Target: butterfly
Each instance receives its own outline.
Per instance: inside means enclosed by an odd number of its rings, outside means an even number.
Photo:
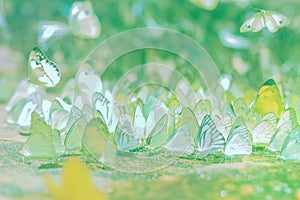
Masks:
[[[30,53],[29,58],[28,64],[30,71],[29,81],[36,85],[48,87],[53,87],[57,85],[60,81],[61,77],[60,76],[60,70],[58,66],[53,62],[49,60],[45,54],[40,48],[36,47],[34,47]]]
[[[297,119],[296,112],[293,108],[289,108],[283,113],[278,121],[277,125],[277,129],[271,139],[268,148],[271,151],[280,151],[282,147],[282,145],[285,139],[289,134],[298,124]]]
[[[265,27],[267,28],[269,32],[273,33],[277,31],[278,29],[288,25],[291,21],[285,16],[283,14],[271,11],[261,10],[261,11],[257,13],[252,17],[244,22],[241,26],[240,28],[240,32],[247,32],[251,31],[253,32],[257,32],[261,30]]]
[[[244,120],[242,117],[238,117],[234,123],[228,137],[227,142],[225,148],[225,155],[230,157],[242,155],[247,155],[251,154],[252,150],[252,144],[250,131],[248,130]]]
[[[217,6],[219,2],[219,0],[188,0],[195,5],[199,6],[201,8],[208,10],[214,10]]]
[[[274,112],[276,115],[278,119],[284,110],[284,102],[280,94],[279,89],[277,85],[273,79],[269,79],[262,85],[258,91],[257,96],[254,103],[252,107],[256,113],[257,113],[263,116],[267,114],[267,113]]]
[[[82,136],[82,142],[83,148],[86,152],[97,160],[99,161],[101,158],[102,154],[104,151],[106,143],[108,142],[109,134],[108,130],[105,124],[101,119],[102,118],[95,118],[88,122],[86,126]]]
[[[291,133],[287,136],[283,143],[282,148],[280,154],[280,158],[284,159],[285,160],[300,160],[300,126],[297,126],[297,127],[293,129]]]
[[[60,132],[56,129],[52,129],[50,125],[48,125],[43,121],[42,117],[37,114],[38,113],[33,112],[31,115],[31,121],[32,119],[31,125],[29,131],[31,134],[27,140],[26,141],[20,153],[27,157],[39,159],[47,159],[56,157],[64,153],[64,148],[61,142]]]
[[[277,120],[275,113],[268,113],[256,124],[252,132],[253,139],[253,143],[255,144],[260,143],[265,144],[269,144],[271,138],[275,132],[276,128]]]
[[[40,96],[36,93],[31,94],[31,95],[24,99],[22,99],[15,103],[8,113],[7,122],[11,124],[15,124],[23,130],[21,131],[27,131],[30,126],[32,121],[31,118],[31,114],[34,112],[39,113],[37,114],[42,115],[42,111],[40,103]]]
[[[194,151],[194,141],[191,135],[190,125],[186,123],[185,124],[181,124],[177,129],[176,128],[169,138],[165,146],[165,148],[166,150],[176,154],[183,155],[191,155]]]
[[[102,91],[102,86],[103,88],[102,82],[99,76],[92,68],[88,66],[89,67],[83,68],[81,68],[78,72],[76,76],[73,98],[74,105],[75,105],[80,109],[82,109],[83,105],[85,104],[93,106],[93,96],[95,92],[101,93]]]
[[[54,21],[43,21],[38,24],[38,41],[41,47],[47,49],[54,43],[59,39],[70,33],[77,36],[85,38],[89,38],[93,39],[99,37],[101,30],[101,25],[98,19],[93,10],[91,3],[87,1],[82,2],[74,2],[69,12],[68,24],[63,23]]]
[[[73,4],[70,11],[68,23],[69,24],[70,32],[71,32],[76,35],[89,38],[95,38],[99,37],[101,30],[101,26],[99,21],[93,10],[92,4],[88,1],[83,1],[85,2],[77,2],[73,3]]]
[[[208,114],[206,115],[205,115],[199,128],[199,130],[197,142],[197,147],[196,149],[198,154],[202,156],[207,156],[205,155],[211,154],[224,149],[225,145],[225,140],[221,132],[218,131],[210,115]]]

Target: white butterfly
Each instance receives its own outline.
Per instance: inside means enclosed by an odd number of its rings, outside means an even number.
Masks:
[[[193,153],[194,151],[194,141],[191,135],[190,125],[186,123],[187,124],[183,124],[176,129],[175,130],[170,137],[168,141],[165,146],[166,150],[167,150],[176,154],[183,155],[189,155]]]
[[[270,141],[270,144],[268,148],[271,151],[280,151],[282,147],[282,145],[285,139],[292,130],[298,125],[297,120],[296,113],[294,109],[293,108],[289,108],[282,114],[279,120],[277,125],[277,129],[272,137]]]
[[[38,42],[41,46],[43,49],[47,49],[54,43],[59,39],[63,37],[68,33],[69,29],[68,25],[67,24],[53,21],[43,21],[38,24]]]
[[[292,130],[292,132],[288,135],[283,144],[282,149],[279,157],[285,160],[300,160],[300,126],[297,126],[296,128]]]
[[[101,93],[102,91],[102,82],[98,74],[90,67],[85,67],[87,68],[81,68],[78,72],[76,78],[74,91],[73,95],[73,99],[74,105],[78,107],[81,110],[84,104],[93,105],[93,96],[95,92]]]
[[[232,157],[232,156],[247,155],[251,154],[252,150],[252,146],[251,135],[242,117],[238,117],[233,126],[229,134],[227,142],[225,148],[225,155]]]
[[[29,61],[28,64],[31,71],[30,74],[29,81],[37,85],[49,87],[53,87],[57,85],[59,83],[60,79],[60,70],[58,66],[53,62],[48,59],[46,55],[42,52],[42,50],[37,47],[34,47],[30,53],[29,57]]]
[[[77,36],[87,38],[95,38],[99,37],[101,30],[101,25],[98,19],[93,10],[91,3],[87,1],[82,2],[74,2],[70,10],[68,20],[68,24],[63,23],[54,21],[43,21],[38,24],[38,41],[41,46],[45,49],[49,48],[54,42],[68,34],[69,32]]]
[[[272,33],[277,31],[278,29],[288,25],[291,21],[285,16],[283,14],[271,11],[261,10],[261,11],[257,13],[252,17],[244,22],[240,28],[240,32],[247,32],[251,31],[253,32],[257,32],[261,30],[265,27]]]
[[[203,157],[207,155],[224,149],[225,145],[225,140],[221,132],[218,131],[210,115],[208,113],[203,119],[199,130],[198,139],[197,141],[198,145],[197,150],[199,155],[200,153],[201,157]]]
[[[25,99],[19,100],[21,101],[16,102],[9,112],[8,114],[7,121],[8,123],[15,124],[19,127],[25,130],[31,125],[31,115],[34,111],[35,112],[42,116],[42,110],[40,104],[40,98],[35,92]]]
[[[252,132],[253,138],[253,142],[254,144],[258,143],[269,144],[271,138],[275,132],[276,128],[277,119],[276,114],[272,112],[265,115],[255,126]]]
[[[73,3],[69,16],[69,27],[71,32],[76,35],[83,36],[81,37],[95,38],[99,37],[101,30],[101,26],[99,21],[93,10],[93,8],[91,2],[85,1],[83,2],[77,2]]]

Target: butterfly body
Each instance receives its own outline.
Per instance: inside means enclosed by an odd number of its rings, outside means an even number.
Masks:
[[[288,25],[289,23],[289,19],[285,16],[283,14],[271,11],[261,10],[261,11],[257,13],[252,17],[245,21],[242,25],[240,29],[240,32],[258,32],[264,28],[265,27],[267,28],[269,32],[273,33],[277,31],[278,29]]]

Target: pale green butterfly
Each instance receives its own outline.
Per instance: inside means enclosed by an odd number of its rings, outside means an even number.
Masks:
[[[252,140],[250,131],[248,130],[244,120],[242,117],[238,117],[233,125],[233,126],[229,134],[225,148],[225,155],[231,157],[238,156],[242,156],[251,154],[252,150]]]
[[[64,148],[61,142],[60,132],[56,129],[52,129],[51,126],[46,124],[40,116],[34,112],[33,112],[31,116],[32,121],[29,132],[32,134],[29,137],[26,141],[21,151],[21,155],[22,154],[26,157],[41,159],[47,159],[56,157],[63,154],[64,152]]]
[[[247,32],[251,31],[253,32],[257,32],[261,30],[265,27],[272,33],[277,31],[278,29],[288,25],[291,21],[285,16],[283,14],[271,11],[261,10],[261,11],[257,13],[252,17],[244,22],[241,26],[240,28],[240,32]]]
[[[283,145],[280,154],[280,158],[284,159],[285,160],[300,160],[300,126],[297,126],[297,127],[293,129],[291,133],[287,136],[283,143]]]
[[[60,81],[61,77],[60,76],[60,70],[58,66],[52,61],[49,60],[45,54],[40,48],[36,47],[34,47],[30,53],[29,58],[28,64],[30,70],[29,81],[36,85],[48,87],[53,87],[57,85]]]
[[[100,160],[105,148],[106,143],[109,141],[109,133],[107,128],[104,122],[99,118],[94,118],[87,124],[83,133],[82,138],[82,142],[83,148],[88,154],[92,155],[95,159],[99,161]]]
[[[269,150],[272,151],[280,151],[282,147],[282,145],[285,139],[294,128],[298,125],[296,113],[294,109],[293,108],[289,108],[283,113],[278,121],[277,125],[277,129],[272,137],[270,141],[270,145],[268,147]]]
[[[272,112],[267,114],[262,118],[262,119],[258,121],[254,128],[252,132],[253,139],[253,143],[256,144],[269,144],[271,138],[275,132],[276,128],[277,120],[276,114]]]

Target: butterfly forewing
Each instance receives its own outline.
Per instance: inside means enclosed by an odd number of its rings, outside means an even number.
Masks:
[[[197,151],[204,156],[211,153],[214,153],[223,149],[224,149],[225,145],[225,140],[223,136],[217,129],[210,115],[209,114],[204,117],[199,130],[198,139],[198,146]]]

